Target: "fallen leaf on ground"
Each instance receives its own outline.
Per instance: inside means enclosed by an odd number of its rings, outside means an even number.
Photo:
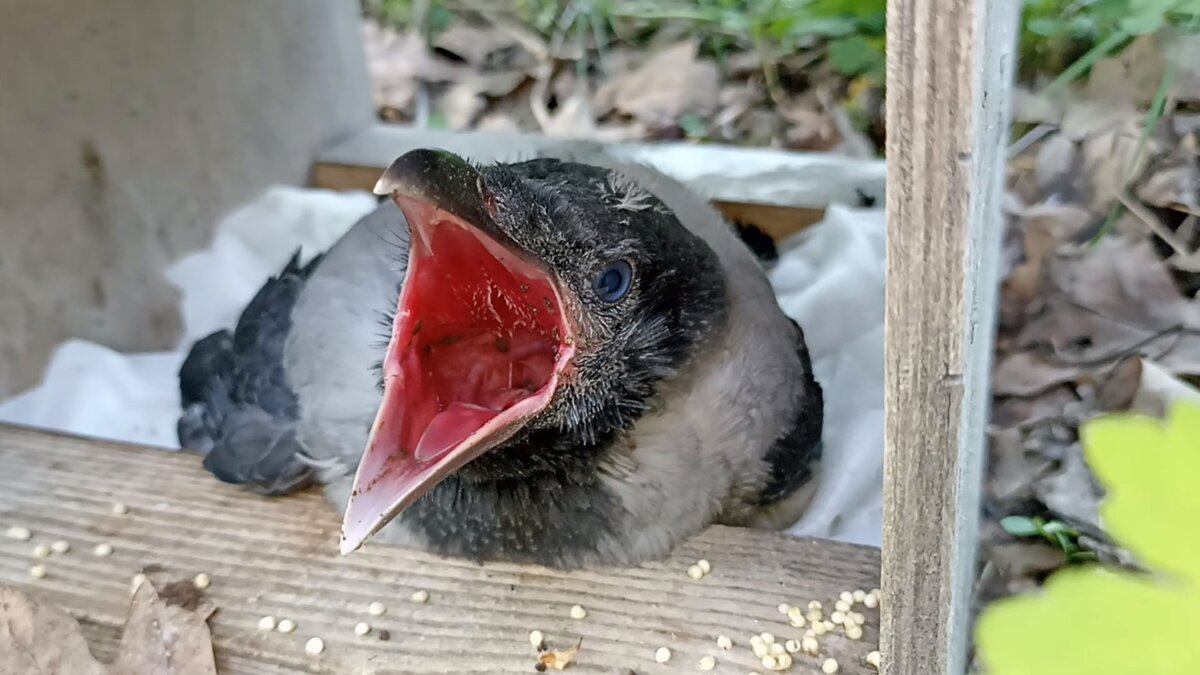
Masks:
[[[161,594],[149,580],[141,583],[134,593],[127,616],[118,656],[112,665],[107,668],[93,658],[77,622],[59,608],[12,587],[0,586],[0,673],[32,675],[216,675],[210,632],[206,622],[213,609],[189,579],[163,586]]]
[[[1008,396],[1031,396],[1042,393],[1059,384],[1072,381],[1082,373],[1078,366],[1066,366],[1049,363],[1031,351],[1022,351],[1010,355],[1000,360],[996,365],[993,376],[993,390],[995,395]]]
[[[420,82],[437,83],[453,82],[465,77],[468,71],[459,65],[431,54],[423,37],[415,31],[401,32],[379,26],[372,22],[364,22],[363,32],[368,66],[371,75],[373,99],[376,107],[386,107],[404,111],[412,105]]]
[[[495,26],[481,26],[462,20],[454,22],[449,28],[439,34],[432,44],[435,48],[451,53],[477,68],[486,68],[492,66],[499,54],[517,47],[518,42],[511,34]]]
[[[688,39],[660,51],[639,67],[617,76],[605,87],[609,89],[601,98],[608,97],[617,111],[630,116],[649,127],[659,128],[675,124],[685,111],[706,119],[715,113],[719,97],[719,73],[715,64],[707,60],[698,59],[698,45],[694,40]]]
[[[147,673],[166,675],[217,675],[207,620],[214,609],[188,579],[164,585],[160,593],[151,581],[141,582],[134,594],[127,617],[118,657],[110,668],[111,675],[141,675]]]
[[[14,587],[0,586],[0,672],[33,675],[104,675],[107,669],[93,658],[77,622],[63,611],[50,604],[41,602]]]
[[[539,656],[538,663],[544,669],[558,670],[560,671],[565,669],[572,664],[580,649],[582,642],[582,636],[578,643],[569,649],[562,651],[549,651],[545,652]]]
[[[1050,260],[1046,286],[1041,290],[1047,300],[1020,333],[1018,343],[1025,348],[1045,348],[1054,354],[1061,365],[1105,365],[1130,354],[1141,353],[1157,360],[1176,373],[1200,374],[1200,337],[1178,328],[1200,328],[1200,308],[1195,301],[1183,297],[1164,264],[1157,256],[1148,240],[1130,241],[1116,237],[1106,237],[1083,255],[1071,257],[1057,256]]]
[[[1141,35],[1114,56],[1100,59],[1092,66],[1085,93],[1089,99],[1118,104],[1131,104],[1139,108],[1148,107],[1153,100],[1163,78],[1167,63],[1163,48],[1162,40],[1158,35]]]

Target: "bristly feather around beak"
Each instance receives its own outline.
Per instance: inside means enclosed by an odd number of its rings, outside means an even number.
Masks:
[[[443,479],[508,438],[549,404],[574,353],[572,323],[564,318],[561,289],[551,272],[517,247],[493,222],[494,209],[480,175],[467,162],[447,153],[423,150],[407,153],[391,165],[375,188],[388,193],[403,212],[411,233],[408,264],[383,364],[383,397],[357,470],[343,522],[341,552],[348,554]]]

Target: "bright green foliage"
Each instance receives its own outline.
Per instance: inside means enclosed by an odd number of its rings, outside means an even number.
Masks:
[[[1151,571],[1147,576],[1108,570],[1096,565],[1063,569],[1052,576],[1040,593],[999,601],[984,611],[977,625],[977,640],[988,675],[1188,675],[1200,672],[1200,416],[1200,409],[1183,403],[1173,410],[1166,424],[1144,417],[1116,416],[1095,419],[1084,428],[1083,439],[1087,461],[1109,493],[1101,512],[1106,530]]]

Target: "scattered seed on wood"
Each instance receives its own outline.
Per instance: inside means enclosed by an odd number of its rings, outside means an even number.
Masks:
[[[724,635],[718,635],[716,642],[718,647],[723,650],[731,650],[733,645],[732,640],[728,636]]]
[[[211,584],[210,576],[204,573],[198,573],[193,579],[193,585],[199,589],[207,589]]]
[[[822,672],[831,675],[839,671],[839,665],[835,658],[827,658],[822,664]]]
[[[47,568],[43,565],[33,565],[29,570],[29,574],[33,577],[39,579],[47,577]]]
[[[826,632],[833,632],[836,628],[836,624],[829,620],[826,620],[823,622]]]
[[[277,622],[276,631],[283,633],[292,633],[298,628],[294,621],[285,618]]]
[[[68,553],[71,547],[69,542],[65,540],[55,540],[50,546],[51,550],[59,554],[63,554]]]
[[[801,645],[799,641],[794,639],[789,639],[785,644],[785,648],[787,652],[793,654],[797,653],[801,651]]]
[[[588,613],[581,605],[576,604],[570,608],[569,614],[572,619],[581,620],[587,617]]]
[[[767,656],[769,653],[769,647],[759,639],[760,640],[754,641],[752,639],[752,651],[757,658],[761,658]]]
[[[763,667],[769,670],[775,670],[778,666],[778,661],[776,657],[772,655],[768,654],[761,657],[761,663]]]
[[[308,640],[305,645],[305,650],[308,655],[315,656],[321,654],[324,650],[325,647],[322,639],[318,637],[313,637]]]
[[[872,594],[867,594],[864,599],[862,603],[865,607],[870,608],[874,608],[878,606],[878,597]]]
[[[700,659],[698,666],[699,670],[704,671],[713,671],[716,667],[716,659],[712,656],[705,656]]]
[[[777,670],[787,670],[793,663],[793,659],[791,655],[786,653],[784,653],[777,656]]]
[[[364,636],[370,633],[371,629],[369,624],[365,622],[359,622],[355,625],[354,630],[355,634],[360,636]]]
[[[823,607],[821,602],[815,600],[808,602],[807,608],[811,611],[822,611]]]
[[[790,607],[787,613],[788,619],[792,626],[797,627],[804,627],[806,623],[805,617],[803,615],[802,610],[798,607]]]
[[[845,623],[846,619],[846,614],[842,611],[834,611],[830,618],[832,622],[836,624],[840,624]]]
[[[267,615],[260,618],[257,625],[259,630],[266,631],[272,631],[276,629],[277,625],[277,620],[272,616]]]
[[[5,530],[5,536],[8,538],[20,541],[27,541],[31,538],[32,534],[28,528],[19,526],[11,526]]]
[[[777,611],[781,614],[788,614],[792,608],[786,603],[780,603],[777,607]]]
[[[835,603],[835,608],[836,612],[846,613],[850,611],[852,603],[840,600]]]
[[[701,559],[696,563],[705,575],[711,573],[712,567],[710,562],[706,559]]]
[[[698,565],[694,564],[688,567],[687,573],[688,577],[694,580],[700,580],[704,575],[703,569]]]
[[[769,645],[770,644],[774,643],[775,639],[774,635],[768,632],[764,632],[760,634],[760,636],[763,642]]]
[[[51,550],[49,546],[42,544],[40,544],[35,546],[32,550],[32,556],[40,558],[45,558],[49,556],[51,552]]]
[[[854,602],[861,603],[865,600],[866,594],[865,590],[857,589],[852,592],[852,597]]]
[[[418,590],[411,595],[411,600],[416,603],[425,603],[429,601],[430,595],[428,591],[424,590]]]
[[[107,557],[113,554],[113,548],[110,544],[102,543],[95,546],[93,550],[93,555],[100,557]]]
[[[560,671],[566,669],[573,662],[581,647],[582,641],[581,637],[579,642],[570,649],[562,651],[549,651],[540,655],[536,665],[541,667],[539,670],[551,669]]]
[[[113,515],[122,516],[127,514],[129,509],[124,503],[118,502],[114,502],[111,507],[111,511]]]
[[[768,645],[768,652],[773,655],[777,656],[777,657],[785,653],[785,646],[780,643],[772,643]]]
[[[821,622],[823,618],[823,614],[821,610],[809,610],[806,615],[807,620],[812,623],[817,623]]]
[[[860,640],[863,636],[863,629],[856,625],[853,625],[846,628],[845,632],[847,637],[852,640]]]
[[[529,642],[533,648],[540,652],[545,650],[544,634],[539,630],[534,630],[529,633]]]
[[[824,635],[828,631],[824,623],[825,622],[814,622],[811,630],[818,636]]]
[[[801,643],[801,650],[807,654],[814,655],[819,651],[819,643],[815,637],[805,637]]]
[[[655,661],[660,664],[667,663],[670,659],[672,655],[670,649],[663,647],[659,647],[655,653]]]
[[[839,601],[849,604],[854,602],[853,595],[852,591],[843,591],[839,593]]]
[[[877,669],[881,668],[881,653],[878,651],[870,651],[866,656],[866,662],[870,665]]]
[[[383,615],[386,611],[385,607],[382,603],[378,602],[371,602],[368,607],[368,613],[373,616],[379,616]]]
[[[865,615],[857,612],[852,612],[847,615],[847,619],[860,626],[865,625]]]

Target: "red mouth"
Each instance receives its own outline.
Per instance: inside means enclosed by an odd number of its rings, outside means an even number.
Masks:
[[[383,366],[384,395],[358,469],[344,517],[341,550],[346,555],[438,483],[513,434],[550,403],[560,376],[574,355],[573,335],[564,316],[557,286],[547,271],[528,261],[475,226],[423,199],[393,194],[411,229],[410,258]]]

